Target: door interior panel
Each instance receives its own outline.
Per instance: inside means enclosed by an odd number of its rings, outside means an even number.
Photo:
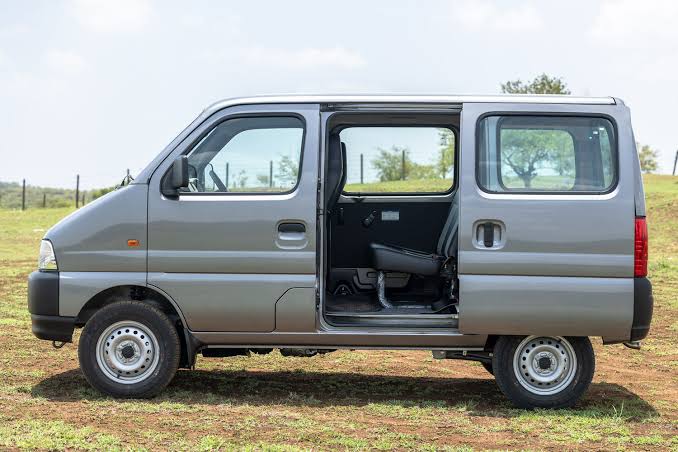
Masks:
[[[331,268],[354,268],[359,267],[368,268],[372,266],[370,250],[370,243],[374,242],[434,253],[449,209],[449,202],[403,202],[399,201],[372,203],[358,202],[340,203],[331,216]]]

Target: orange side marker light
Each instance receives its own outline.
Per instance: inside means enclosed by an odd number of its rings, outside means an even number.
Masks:
[[[140,244],[139,240],[134,239],[130,239],[127,241],[127,245],[130,247],[138,247]]]

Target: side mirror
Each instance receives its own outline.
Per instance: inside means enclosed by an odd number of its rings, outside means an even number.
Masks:
[[[171,171],[164,185],[163,192],[164,195],[170,197],[174,197],[178,196],[179,189],[188,187],[189,183],[188,162],[188,156],[182,155],[175,159],[172,165]]]

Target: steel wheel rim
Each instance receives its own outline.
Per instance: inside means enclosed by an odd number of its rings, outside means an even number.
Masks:
[[[121,321],[110,326],[100,336],[97,342],[96,351],[97,364],[105,376],[111,380],[121,384],[135,384],[143,381],[153,374],[159,362],[159,352],[158,341],[150,328],[143,324],[133,321]]]
[[[569,386],[574,379],[577,367],[577,361],[574,349],[570,343],[564,337],[551,337],[529,336],[518,345],[514,354],[513,367],[515,375],[521,386],[530,392],[537,395],[552,395],[560,392]]]

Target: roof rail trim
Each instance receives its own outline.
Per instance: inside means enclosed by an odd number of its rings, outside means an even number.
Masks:
[[[450,104],[477,103],[524,103],[547,104],[577,104],[600,105],[616,105],[616,99],[612,97],[586,97],[563,95],[451,95],[392,95],[388,94],[372,95],[329,95],[307,94],[292,94],[288,95],[268,95],[225,99],[208,106],[204,111],[215,111],[238,105],[263,104],[287,104],[302,103],[325,104],[367,104],[371,103],[382,104]]]

